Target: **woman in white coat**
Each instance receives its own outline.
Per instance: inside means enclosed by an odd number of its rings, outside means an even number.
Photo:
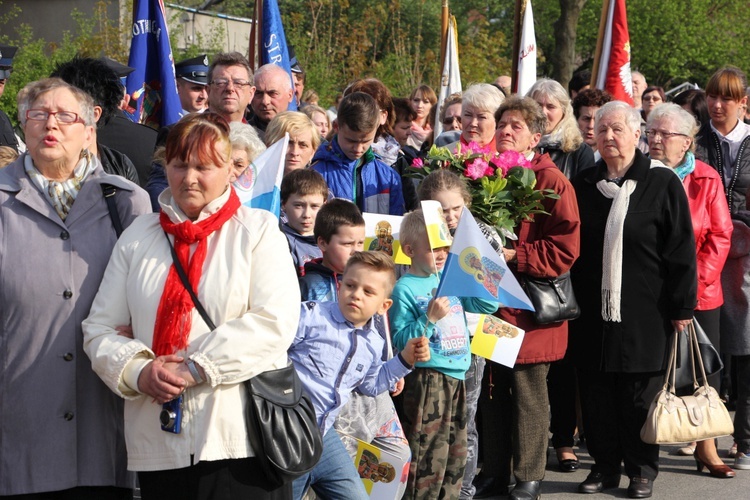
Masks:
[[[170,188],[158,197],[162,212],[138,218],[117,243],[89,317],[84,322],[84,347],[101,379],[117,394],[125,399],[125,431],[129,469],[138,471],[143,499],[196,499],[285,498],[291,494],[287,485],[274,490],[264,479],[247,436],[243,413],[243,382],[261,372],[286,366],[286,352],[296,330],[299,313],[299,290],[287,244],[272,213],[242,207],[231,185],[231,150],[228,124],[218,115],[208,113],[184,117],[171,131],[166,141],[166,172]],[[212,332],[199,315],[174,266],[170,248],[172,244],[194,290],[217,328]],[[163,430],[159,419],[163,403],[181,400],[181,429]],[[118,332],[118,326],[132,324],[132,338]]]

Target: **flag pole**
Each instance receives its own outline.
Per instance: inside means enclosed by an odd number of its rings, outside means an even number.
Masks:
[[[449,18],[449,0],[442,0],[441,27],[441,35],[440,58],[440,79],[445,68],[445,60],[447,48],[447,38]]]
[[[524,0],[515,0],[513,35],[513,43],[512,52],[513,56],[512,63],[512,75],[511,92],[515,94],[518,90],[518,72],[520,47],[522,16],[522,7]]]
[[[252,70],[255,71],[261,64],[260,49],[261,51],[260,42],[263,38],[263,0],[256,0],[253,17],[253,23],[251,28],[250,41],[250,48],[248,58],[249,63]]]
[[[592,88],[597,88],[597,84],[601,55],[603,50],[604,38],[604,33],[607,21],[609,8],[610,0],[603,0],[602,13],[601,15],[599,29],[593,64],[590,84]]]

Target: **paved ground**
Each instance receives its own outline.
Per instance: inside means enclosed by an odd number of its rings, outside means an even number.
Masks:
[[[750,500],[750,470],[736,471],[736,477],[731,479],[720,479],[709,477],[707,470],[700,474],[696,472],[695,463],[692,457],[677,456],[673,454],[678,446],[665,446],[661,448],[660,463],[660,474],[655,482],[653,499],[678,500]],[[581,469],[573,473],[561,473],[557,471],[555,453],[551,453],[541,495],[546,499],[565,499],[594,500],[618,498],[626,498],[627,477],[623,476],[619,489],[608,490],[602,493],[593,495],[582,495],[577,493],[577,485],[584,480],[590,471],[593,461],[584,449],[575,449],[582,464]],[[724,456],[732,441],[729,437],[719,439],[720,456]],[[725,458],[725,462],[730,466],[733,460]],[[504,497],[493,497],[493,500]]]

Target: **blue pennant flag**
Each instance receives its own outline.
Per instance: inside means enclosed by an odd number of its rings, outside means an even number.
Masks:
[[[134,7],[131,48],[128,65],[135,70],[127,76],[126,88],[130,99],[130,107],[126,112],[133,121],[146,124],[154,128],[158,128],[172,124],[180,119],[181,105],[177,92],[174,63],[169,40],[163,0],[135,0]]]
[[[533,306],[502,257],[497,254],[485,237],[469,210],[465,207],[453,238],[453,242],[435,296],[477,297],[483,299],[499,302],[501,306],[519,309],[534,310]]]
[[[262,65],[271,63],[280,66],[288,73],[293,90],[294,88],[294,82],[291,73],[291,66],[289,53],[284,29],[277,0],[267,0],[263,2],[262,37],[260,48],[260,60]],[[296,100],[293,98],[288,107],[289,111],[297,111]]]

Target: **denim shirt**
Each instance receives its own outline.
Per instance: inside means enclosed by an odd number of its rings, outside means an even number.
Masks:
[[[355,328],[342,314],[337,302],[303,302],[298,330],[288,353],[315,407],[319,427],[324,434],[331,428],[340,409],[349,400],[352,390],[356,388],[364,395],[374,396],[387,390],[412,370],[399,355],[386,362],[382,361],[384,342],[371,319],[363,328]]]

